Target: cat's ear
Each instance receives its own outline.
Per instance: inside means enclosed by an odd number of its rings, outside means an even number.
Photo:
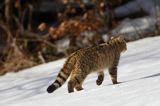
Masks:
[[[116,38],[118,38],[118,40],[124,40],[124,35],[120,35]]]
[[[118,36],[114,36],[110,37],[110,40],[116,39],[120,40],[124,39],[124,35],[116,35]]]
[[[115,38],[114,36],[109,36],[108,38],[108,42],[109,41]]]
[[[110,40],[114,39],[113,35],[110,39],[112,39]]]

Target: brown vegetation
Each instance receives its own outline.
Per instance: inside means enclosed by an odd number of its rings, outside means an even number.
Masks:
[[[1,51],[0,64],[0,74],[2,75],[10,71],[14,71],[14,72],[24,68],[33,66],[34,65],[48,61],[50,61],[58,58],[64,56],[57,53],[56,49],[58,48],[54,43],[55,40],[60,39],[66,36],[67,36],[71,39],[81,35],[83,33],[81,32],[90,31],[97,31],[99,27],[103,27],[105,26],[104,21],[104,17],[102,13],[105,11],[101,8],[103,8],[105,2],[104,1],[98,2],[96,2],[96,8],[94,8],[90,10],[86,10],[85,5],[81,0],[76,1],[80,6],[84,12],[82,15],[75,16],[70,18],[69,19],[68,14],[72,14],[76,11],[74,9],[70,4],[70,2],[66,0],[64,1],[60,1],[66,5],[66,10],[62,12],[58,13],[58,20],[59,24],[55,27],[49,27],[46,23],[42,23],[36,28],[41,32],[45,30],[48,30],[46,34],[42,35],[37,34],[39,33],[34,33],[35,28],[32,28],[32,17],[33,7],[34,3],[26,2],[22,4],[20,0],[13,1],[11,0],[5,0],[5,1],[1,3],[5,4],[1,7],[1,11],[3,11],[4,12],[0,14],[0,28],[2,32],[1,36],[5,36],[5,38],[0,40],[4,42],[3,51]],[[25,18],[27,18],[28,21],[24,24]],[[77,41],[72,40],[72,43],[75,42]],[[26,17],[26,13],[28,14],[27,17]],[[92,1],[95,2],[94,0]]]

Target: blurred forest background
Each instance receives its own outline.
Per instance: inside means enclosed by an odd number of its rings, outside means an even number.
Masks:
[[[123,34],[127,42],[132,41],[146,37],[156,36],[160,35],[160,0],[1,0],[0,3],[0,75],[3,75],[8,72],[16,72],[22,69],[34,66],[39,64],[44,63],[58,59],[67,56],[73,52],[81,48],[93,46],[105,42],[112,36]]]

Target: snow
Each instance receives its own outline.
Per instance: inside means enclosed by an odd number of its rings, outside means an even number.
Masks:
[[[109,76],[107,70],[105,73],[105,79],[101,86],[96,85],[97,74],[92,74],[88,76],[84,83],[84,90],[79,92],[69,93],[67,91],[67,82],[63,86],[53,93],[49,94],[46,92],[46,88],[52,83],[63,64],[66,59],[63,59],[34,67],[17,73],[8,73],[7,75],[0,77],[0,106],[65,106],[84,106],[82,105],[89,106],[87,105],[94,106],[160,106],[160,46],[160,37],[156,37],[152,38],[148,38],[128,43],[128,50],[122,55],[119,66],[118,75],[118,81],[122,83],[115,85],[112,84]]]
[[[160,1],[158,0],[133,0],[128,3],[124,5],[118,7],[114,10],[116,18],[117,17],[123,17],[128,15],[133,14],[137,12],[144,11],[144,12],[150,14],[148,15],[155,16],[156,18],[157,12],[159,9],[160,5]]]
[[[150,34],[155,32],[156,28],[157,19],[156,21],[155,17],[146,16],[144,17],[134,19],[130,19],[128,18],[124,20],[115,28],[111,31],[112,35],[116,35],[120,33],[126,35],[123,37],[129,41],[131,41],[139,39],[143,37],[150,36]]]

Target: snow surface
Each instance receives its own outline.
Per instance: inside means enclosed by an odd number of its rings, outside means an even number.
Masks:
[[[137,12],[143,11],[147,13],[152,16],[157,17],[157,11],[159,11],[160,7],[160,0],[133,0],[128,3],[124,5],[118,7],[114,10],[116,18],[117,17],[123,17],[127,16],[131,14],[133,14]]]
[[[63,64],[65,59],[60,60],[46,64],[41,65],[16,73],[10,73],[4,76],[0,77],[0,106],[160,106],[160,47],[160,37],[156,37],[152,38],[148,38],[129,43],[128,44],[128,50],[122,55],[119,66],[118,75],[118,81],[122,83],[115,85],[112,84],[109,76],[107,70],[105,74],[105,79],[101,86],[96,85],[97,74],[92,74],[88,76],[84,83],[84,90],[79,92],[69,93],[67,91],[67,82],[63,86],[53,93],[49,94],[46,92],[46,88],[52,83]]]

